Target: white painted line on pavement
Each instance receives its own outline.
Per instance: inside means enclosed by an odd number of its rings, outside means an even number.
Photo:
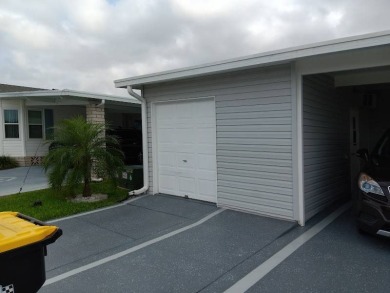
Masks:
[[[348,209],[351,207],[351,203],[346,203],[324,219],[298,237],[256,268],[224,292],[227,293],[232,293],[245,292],[259,281],[272,270],[281,263],[288,257],[304,244],[321,231],[331,223],[338,217]]]
[[[202,224],[224,211],[224,209],[220,209],[210,214],[198,221],[194,223],[179,229],[150,240],[123,251],[110,256],[106,257],[102,259],[80,267],[54,277],[47,280],[43,286],[46,286],[52,284],[70,277],[80,273],[96,267],[117,259],[132,253],[146,247],[171,237],[188,230],[193,228]]]

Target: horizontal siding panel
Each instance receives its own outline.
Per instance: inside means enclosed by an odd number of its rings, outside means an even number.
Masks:
[[[268,193],[272,194],[287,195],[291,195],[292,190],[289,188],[283,188],[279,187],[262,185],[258,184],[253,184],[237,182],[226,181],[222,180],[218,180],[220,186],[228,187],[233,188],[246,190],[259,191]]]
[[[186,79],[177,81],[174,83],[169,82],[154,84],[148,86],[148,92],[153,93],[154,90],[158,95],[158,91],[163,90],[173,90],[177,88],[182,89],[186,89],[195,85],[201,85],[205,87],[209,85],[218,84],[223,84],[227,83],[230,84],[235,83],[239,84],[243,82],[254,80],[258,81],[269,82],[274,79],[281,80],[289,80],[290,76],[289,69],[284,66],[274,66],[271,68],[265,68],[261,70],[257,69],[249,69],[241,71],[230,72],[213,76],[211,79],[210,76],[199,77],[194,79]]]
[[[24,156],[24,150],[22,140],[16,139],[17,140],[11,139],[4,139],[3,142],[3,151],[5,156],[11,156],[13,157]]]
[[[257,119],[261,117],[262,118],[282,118],[291,117],[291,110],[282,110],[280,111],[275,111],[259,112],[239,113],[218,114],[217,116],[217,120],[221,120],[228,119],[228,120],[235,119]]]
[[[256,79],[248,80],[244,80],[240,82],[222,83],[217,80],[212,83],[205,83],[201,84],[193,82],[186,87],[182,87],[178,84],[176,87],[168,89],[166,87],[165,89],[161,87],[155,91],[148,89],[148,95],[154,95],[156,94],[160,96],[173,95],[194,93],[205,92],[217,92],[222,95],[225,93],[235,93],[257,91],[265,91],[274,89],[289,88],[290,86],[290,80],[288,79],[275,78],[262,80],[260,77]]]
[[[219,150],[242,151],[259,151],[263,152],[284,153],[290,153],[291,155],[291,146],[269,146],[265,145],[261,146],[255,145],[243,145],[239,144],[233,145],[235,144],[227,145],[218,145],[218,141],[217,144],[217,154]]]
[[[230,169],[234,168],[238,170],[254,171],[263,172],[282,174],[292,174],[292,168],[290,167],[267,166],[261,165],[251,165],[243,164],[231,163],[217,162],[218,168]]]
[[[270,200],[272,200],[276,202],[282,202],[292,204],[292,198],[293,197],[279,194],[272,194],[265,192],[249,190],[239,189],[221,186],[218,191],[224,194],[228,194],[230,196],[225,196],[225,198],[234,199],[234,198],[247,197],[250,199],[246,201],[252,201],[254,197],[255,198]]]
[[[224,132],[218,132],[217,134],[217,138],[245,138],[250,137],[254,138],[273,139],[291,139],[291,132],[265,132],[261,133],[257,132],[245,132],[247,131],[237,132],[226,131]]]
[[[226,87],[219,89],[205,89],[201,87],[197,87],[184,93],[179,93],[175,92],[171,93],[158,92],[158,100],[165,100],[187,98],[192,98],[212,96],[229,96],[240,95],[245,93],[250,94],[253,98],[262,93],[269,97],[275,97],[279,95],[273,92],[284,89],[289,89],[288,84],[291,82],[278,82],[280,83],[266,84],[260,84],[242,87],[239,86],[235,87]]]
[[[260,147],[263,145],[269,145],[274,146],[272,145],[283,146],[291,146],[291,139],[262,139],[242,138],[238,139],[230,138],[232,139],[226,138],[218,138],[216,143],[225,144],[241,144],[245,145],[246,144],[253,145],[257,145]]]
[[[349,137],[348,130],[348,109],[334,87],[332,78],[324,75],[315,75],[304,77],[303,86],[303,134],[304,156],[304,179],[305,213],[306,219],[310,217],[343,196],[347,188],[348,176],[348,141]]]
[[[256,178],[252,178],[247,176],[239,176],[227,175],[219,174],[218,179],[222,181],[223,182],[228,181],[233,183],[256,184],[269,187],[286,188],[292,189],[292,183],[287,181],[282,181],[271,179]]]
[[[291,118],[260,118],[258,119],[244,119],[224,120],[218,120],[217,118],[217,125],[225,126],[228,125],[236,126],[239,125],[278,125],[291,124]]]
[[[261,125],[247,125],[243,124],[245,125],[234,126],[236,125],[220,125],[218,128],[218,132],[243,132],[241,131],[250,132],[257,132],[261,133],[270,132],[291,132],[292,127],[291,126],[291,125]]]
[[[219,158],[223,159],[224,157],[239,158],[250,158],[259,159],[257,158],[270,159],[287,160],[291,161],[292,157],[292,153],[276,153],[257,151],[239,151],[239,152],[232,150],[219,150],[217,156]]]
[[[283,209],[269,206],[261,205],[255,205],[252,203],[243,202],[235,199],[229,200],[231,199],[221,198],[219,201],[219,205],[222,207],[237,209],[252,212],[257,214],[289,220],[292,219],[292,210]]]
[[[291,89],[287,88],[284,89],[276,89],[264,91],[242,92],[238,94],[236,93],[226,93],[222,95],[220,95],[226,103],[228,102],[239,101],[243,102],[247,100],[258,100],[259,105],[269,104],[262,100],[265,99],[273,99],[275,105],[276,104],[280,103],[281,98],[286,97],[284,98],[290,97],[291,91]]]
[[[231,113],[246,113],[248,114],[252,112],[261,112],[278,111],[291,110],[291,106],[290,102],[281,104],[276,103],[272,104],[264,104],[248,106],[225,107],[222,106],[224,105],[221,101],[221,107],[216,108],[216,113],[218,117],[220,114]]]
[[[233,169],[228,169],[220,168],[218,172],[218,176],[222,175],[239,176],[246,176],[250,178],[260,178],[277,180],[284,181],[282,180],[291,182],[292,180],[292,174],[287,174],[273,173],[254,171],[241,170]]]
[[[218,99],[216,103],[216,104],[218,108],[232,107],[243,106],[251,106],[269,104],[280,104],[291,103],[291,97],[287,95],[283,95],[283,96],[280,95],[274,91],[270,91],[268,92],[264,92],[262,95],[265,97],[261,97],[260,94],[252,95],[253,99],[238,99],[238,98],[230,100],[226,100],[220,103]]]
[[[228,157],[218,156],[218,162],[231,163],[239,163],[251,165],[261,165],[276,166],[287,167],[291,167],[291,160],[270,159],[247,158],[239,157]]]
[[[251,203],[251,204],[255,205],[271,207],[275,208],[279,208],[287,210],[291,210],[291,203],[289,202],[284,202],[279,200],[267,199],[262,198],[257,196],[258,197],[251,197],[239,195],[223,192],[221,192],[221,197],[220,195],[221,200],[237,200],[241,202]]]
[[[311,182],[307,182],[305,185],[305,192],[308,193],[312,192],[317,193],[325,192],[334,187],[332,186],[325,186],[321,180],[314,180]],[[325,178],[327,177],[323,178],[326,179],[329,181],[331,180],[335,182],[341,182],[345,181],[345,177],[343,173],[341,171],[339,175],[335,174],[334,175],[332,178]]]

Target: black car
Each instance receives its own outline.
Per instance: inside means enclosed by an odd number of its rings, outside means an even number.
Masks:
[[[364,160],[364,166],[359,174],[358,185],[358,193],[355,204],[357,215],[358,228],[362,231],[380,235],[390,237],[390,129],[388,129],[378,142],[370,155],[367,149],[362,149],[357,152],[357,156]]]

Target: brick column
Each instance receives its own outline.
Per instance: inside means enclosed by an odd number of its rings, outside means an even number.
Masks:
[[[95,104],[88,104],[86,107],[86,121],[95,124],[105,124],[105,112],[104,105],[97,106],[99,105]],[[93,164],[91,177],[94,179],[98,178],[98,175],[96,171],[96,166],[97,165]]]
[[[86,119],[88,122],[95,123],[100,123],[104,124],[105,122],[105,110],[103,105],[99,106],[98,106],[94,104],[88,104],[86,107]]]

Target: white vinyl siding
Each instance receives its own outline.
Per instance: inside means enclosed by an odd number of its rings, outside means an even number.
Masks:
[[[340,199],[347,194],[349,179],[349,163],[348,159],[349,147],[349,127],[348,123],[349,111],[347,106],[346,99],[338,95],[333,83],[333,79],[329,76],[321,74],[319,75],[311,75],[303,77],[303,127],[304,173],[304,186],[305,218],[308,219],[312,216],[338,199]]]
[[[216,105],[217,159],[217,199],[218,205],[285,219],[293,219],[292,154],[292,121],[291,88],[291,65],[280,65],[266,68],[250,69],[235,72],[147,86],[144,87],[144,96],[148,102],[148,138],[151,143],[151,102],[156,101],[178,100],[205,97],[215,97]],[[152,144],[149,142],[149,159],[150,192],[153,192],[153,181]]]

